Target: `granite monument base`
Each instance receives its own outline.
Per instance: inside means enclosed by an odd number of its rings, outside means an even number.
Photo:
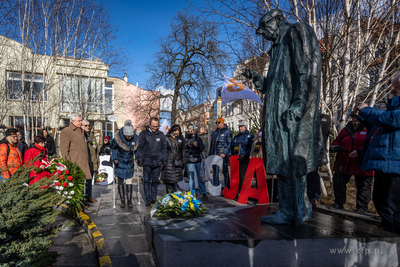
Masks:
[[[354,221],[314,211],[312,219],[297,227],[290,225],[270,225],[261,222],[260,216],[269,215],[278,210],[278,204],[268,204],[249,207],[234,207],[208,210],[205,216],[192,219],[173,219],[163,220],[155,218],[146,219],[145,226],[158,263],[160,267],[199,266],[333,266],[399,266],[400,236],[383,231],[376,223],[360,220]]]

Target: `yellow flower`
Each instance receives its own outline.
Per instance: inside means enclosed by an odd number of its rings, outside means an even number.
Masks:
[[[173,206],[173,202],[171,201],[168,203],[171,208]]]

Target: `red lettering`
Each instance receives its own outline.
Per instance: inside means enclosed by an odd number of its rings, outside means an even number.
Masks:
[[[230,161],[231,165],[230,167],[231,171],[230,176],[230,188],[229,190],[226,186],[222,192],[223,196],[228,199],[234,199],[237,195],[239,187],[239,162],[238,160],[239,156],[235,155],[230,157]]]
[[[246,204],[249,197],[256,199],[258,199],[259,204],[269,204],[269,197],[266,179],[265,167],[261,158],[252,158],[249,162],[244,181],[241,189],[240,194],[238,201],[239,203]],[[257,181],[257,188],[251,188],[251,184],[255,173]]]
[[[239,198],[238,202],[246,205],[249,197],[258,199],[259,204],[269,204],[269,199],[268,188],[267,188],[265,168],[263,162],[262,158],[252,158],[249,162],[246,173],[244,181],[241,189]],[[239,156],[230,156],[231,168],[231,173],[230,190],[226,186],[222,192],[223,196],[228,199],[234,199],[237,195],[239,188],[239,162],[238,160]],[[251,185],[254,175],[256,175],[257,183],[257,188],[251,188]]]

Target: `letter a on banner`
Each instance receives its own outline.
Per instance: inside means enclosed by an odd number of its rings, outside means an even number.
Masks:
[[[249,197],[259,200],[259,204],[265,204],[269,203],[269,197],[266,179],[265,167],[261,158],[252,158],[249,162],[246,173],[238,200],[239,203],[246,204]],[[251,184],[253,179],[254,174],[256,174],[257,182],[257,189],[251,188]]]
[[[238,161],[239,155],[235,155],[230,157],[231,169],[231,175],[230,188],[229,190],[226,186],[222,192],[223,196],[228,199],[234,199],[237,195],[239,187],[239,159]]]

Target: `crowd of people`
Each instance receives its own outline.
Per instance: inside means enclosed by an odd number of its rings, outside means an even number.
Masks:
[[[109,155],[114,164],[114,170],[122,207],[132,207],[132,181],[135,163],[143,169],[143,183],[145,203],[147,207],[156,202],[159,177],[165,186],[166,193],[178,191],[177,184],[182,181],[185,168],[188,174],[190,191],[195,189],[195,177],[197,177],[199,192],[204,199],[208,199],[206,188],[201,173],[201,163],[204,159],[205,146],[194,125],[188,125],[188,133],[182,133],[180,125],[173,125],[165,136],[159,129],[161,123],[157,117],[152,117],[138,137],[130,120],[125,121],[124,126],[116,132],[113,141],[105,135],[101,148],[97,143],[89,121],[83,120],[81,114],[72,114],[69,126],[63,129],[60,136],[60,155],[70,161],[78,164],[84,172],[86,179],[85,205],[96,201],[92,196],[92,180],[99,168],[99,155]],[[377,211],[382,218],[383,229],[400,234],[400,155],[400,73],[393,79],[387,111],[369,107],[364,103],[358,103],[351,114],[351,120],[340,132],[331,145],[330,152],[336,154],[333,183],[334,203],[330,208],[343,209],[346,202],[346,187],[351,177],[355,176],[356,192],[356,206],[358,211],[363,213],[367,212],[373,186],[373,200]],[[6,182],[24,164],[41,169],[30,172],[28,183],[32,184],[43,178],[51,177],[40,160],[47,156],[56,154],[54,140],[45,129],[34,138],[34,142],[30,147],[25,143],[22,133],[16,129],[6,129],[4,138],[0,142],[0,155],[1,181]],[[239,190],[242,185],[250,158],[255,157],[262,157],[262,130],[255,136],[249,132],[247,125],[244,121],[240,121],[238,134],[232,138],[232,132],[226,125],[223,116],[216,119],[216,128],[211,135],[208,155],[217,155],[223,158],[223,166],[224,186],[230,187],[229,162],[231,156],[237,155],[239,159]],[[317,170],[308,174],[307,179],[308,196],[314,207],[318,205],[320,200],[320,177]],[[329,115],[320,114],[324,142],[327,143],[331,123]],[[213,186],[219,186],[219,167],[213,165]]]

